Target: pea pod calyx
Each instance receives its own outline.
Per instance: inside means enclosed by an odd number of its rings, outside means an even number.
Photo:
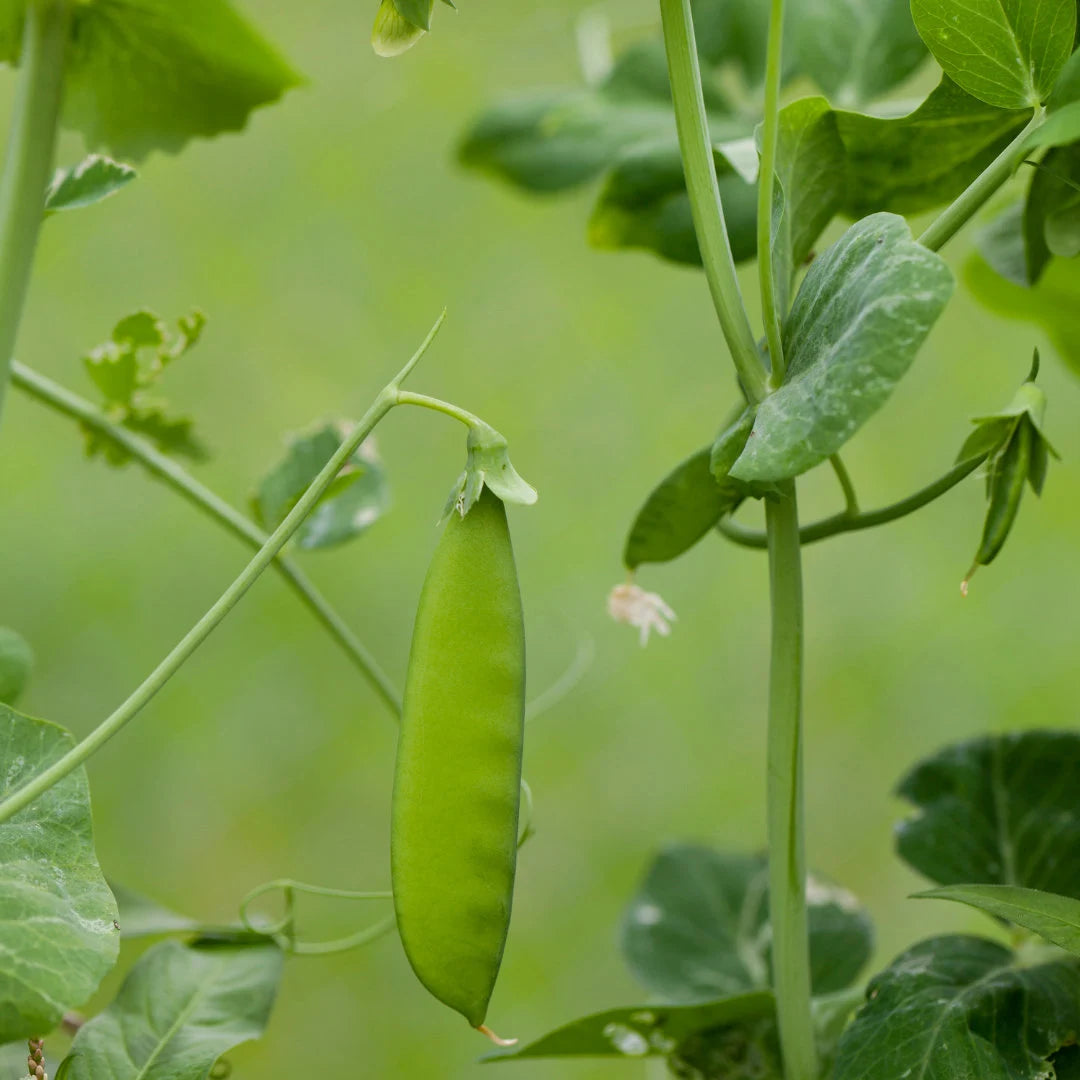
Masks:
[[[456,511],[462,518],[469,513],[486,487],[502,502],[523,505],[534,505],[539,497],[536,490],[521,477],[510,460],[507,440],[495,429],[480,421],[470,426],[467,445],[467,460],[465,469],[456,482],[449,495],[444,510],[444,519]]]

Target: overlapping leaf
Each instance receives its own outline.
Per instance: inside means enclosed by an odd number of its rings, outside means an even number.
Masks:
[[[114,194],[136,177],[136,171],[129,166],[101,155],[90,155],[75,166],[57,171],[46,193],[45,202],[45,213],[51,213],[82,208],[99,202]]]
[[[22,693],[28,681],[33,667],[34,657],[32,649],[23,637],[11,628],[0,626],[0,704],[12,705]]]
[[[85,773],[80,767],[0,827],[0,1043],[50,1032],[67,1010],[84,1004],[116,961],[119,944],[116,904],[102,875],[94,849],[88,787]],[[59,759],[75,745],[71,735],[58,726],[23,716],[0,704],[0,798],[7,796]]]

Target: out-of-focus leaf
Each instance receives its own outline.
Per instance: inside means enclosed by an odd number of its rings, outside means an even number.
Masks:
[[[0,705],[13,705],[24,690],[33,668],[34,656],[32,649],[23,637],[11,628],[0,626]]]
[[[57,1080],[204,1080],[220,1056],[239,1044],[259,1037],[265,1028],[281,976],[282,953],[275,945],[264,942],[250,945],[182,944],[168,940],[151,948],[129,973],[115,1001],[81,1028],[57,1075]]]
[[[1024,233],[1024,201],[1017,201],[999,212],[976,233],[976,247],[992,269],[1010,282],[1024,286],[1028,284],[1029,263]]]
[[[798,69],[811,77],[836,105],[850,107],[870,102],[888,92],[913,73],[928,55],[911,19],[910,0],[804,0],[790,11],[793,28],[789,35],[794,44]]]
[[[1042,1080],[1050,1076],[1047,1063],[1052,1055],[1074,1040],[1080,1025],[1080,966],[1075,960],[1054,958],[1037,964],[994,942],[975,937],[949,936],[923,941],[898,957],[890,967],[871,981],[866,1002],[842,1038],[834,1076],[836,1080],[908,1080],[920,1076],[928,1080]]]
[[[1052,256],[1072,258],[1080,254],[1080,144],[1050,150],[1041,161],[1032,179],[1025,208],[1024,225],[1029,282],[1036,282]]]
[[[90,155],[78,164],[69,168],[57,170],[46,193],[45,208],[46,214],[86,207],[99,202],[114,194],[136,177],[137,173],[133,168],[101,155]]]
[[[83,1005],[115,963],[118,954],[117,907],[99,867],[94,849],[88,786],[85,771],[80,767],[0,827],[0,1043],[50,1032],[68,1009]],[[74,747],[73,736],[58,726],[23,716],[0,704],[0,799],[14,792]]]
[[[1073,49],[1077,20],[1077,4],[1071,0],[912,0],[911,9],[917,30],[946,73],[972,95],[989,104],[1004,108],[1021,108],[1045,102]]]
[[[724,855],[700,846],[674,846],[658,854],[624,915],[621,934],[623,952],[633,973],[646,988],[668,1001],[680,1003],[701,1002],[770,985],[771,932],[768,920],[768,871],[765,856]],[[812,982],[816,993],[834,992],[850,986],[868,960],[872,949],[873,930],[867,914],[855,898],[845,890],[812,878],[807,889],[810,925]]]
[[[758,990],[717,1000],[690,1005],[651,1005],[613,1009],[591,1015],[565,1025],[535,1041],[492,1053],[485,1061],[572,1057],[612,1057],[635,1058],[670,1054],[677,1045],[697,1032],[726,1025],[740,1026],[774,1017],[775,1005],[772,991]]]
[[[843,211],[856,218],[881,210],[909,214],[929,209],[954,199],[982,172],[1031,117],[1030,110],[1010,110],[993,107],[971,97],[946,76],[914,112],[893,118],[843,111],[837,113],[837,126],[848,157],[848,187]]]
[[[161,906],[154,901],[115,882],[109,884],[117,904],[119,915],[120,934],[123,939],[129,939],[177,933],[191,933],[200,929],[200,924]]]
[[[915,869],[940,886],[972,883],[1016,885],[1071,896],[1080,896],[1080,805],[1075,796],[1080,787],[1080,736],[1067,732],[1032,731],[1021,734],[982,738],[948,747],[916,766],[899,784],[898,794],[918,809],[916,815],[903,822],[897,831],[898,852]]]
[[[857,222],[810,266],[784,327],[784,342],[788,365],[787,381],[758,407],[752,435],[730,475],[744,481],[774,481],[801,474],[834,454],[886,401],[905,372],[953,292],[952,274],[943,260],[912,239],[907,223],[893,214],[876,214]]]
[[[389,507],[389,488],[386,475],[370,442],[366,441],[352,457],[297,533],[295,542],[301,549],[314,550],[336,545],[362,535]],[[253,500],[255,517],[268,532],[277,528],[340,446],[344,437],[342,427],[328,424],[310,433],[297,436],[290,441],[286,455],[264,478]]]

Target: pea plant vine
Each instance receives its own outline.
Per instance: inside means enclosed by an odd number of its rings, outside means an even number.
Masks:
[[[207,320],[196,310],[171,326],[146,309],[124,316],[82,362],[97,404],[14,359],[40,229],[123,191],[145,155],[244,128],[251,110],[277,101],[300,77],[227,0],[0,0],[0,60],[19,70],[0,196],[0,410],[9,387],[78,426],[88,458],[145,471],[252,550],[251,561],[149,675],[83,739],[13,707],[32,673],[34,652],[13,624],[0,632],[0,1056],[11,1076],[97,1078],[193,1080],[223,1073],[223,1054],[265,1029],[286,957],[356,949],[396,929],[420,983],[495,1043],[490,1062],[585,1056],[647,1058],[674,1075],[708,1079],[1042,1080],[1080,1078],[1080,737],[1062,730],[983,738],[947,748],[909,770],[897,789],[914,811],[897,831],[899,854],[935,886],[921,895],[974,906],[1012,930],[1012,939],[947,934],[918,943],[865,983],[874,941],[870,916],[850,891],[809,871],[804,834],[802,546],[902,519],[979,473],[988,509],[962,589],[1001,553],[1028,488],[1041,495],[1053,457],[1034,341],[998,411],[979,418],[938,478],[884,507],[864,510],[841,451],[890,397],[955,292],[954,274],[940,252],[966,226],[977,231],[966,282],[994,310],[1038,324],[1067,363],[1080,367],[1067,297],[1080,261],[1080,61],[1074,0],[659,0],[660,35],[585,57],[586,87],[518,96],[475,119],[461,140],[460,161],[530,191],[557,192],[603,178],[587,233],[598,247],[646,249],[671,262],[701,266],[736,378],[736,406],[647,497],[623,549],[629,578],[610,594],[609,611],[641,634],[669,633],[674,612],[636,580],[642,567],[675,559],[708,537],[766,551],[773,616],[769,679],[766,855],[676,845],[656,854],[621,923],[622,949],[648,1000],[592,1014],[523,1044],[499,1038],[485,1023],[509,928],[518,851],[530,836],[532,796],[522,774],[524,720],[572,683],[572,676],[526,706],[524,617],[505,506],[536,502],[498,429],[460,406],[404,387],[437,336],[443,318],[355,422],[326,422],[299,434],[258,485],[247,515],[219,498],[184,467],[207,454],[193,418],[175,414],[162,395],[170,367],[199,345]],[[86,762],[131,723],[271,567],[352,661],[400,726],[392,808],[390,889],[360,891],[277,879],[240,898],[234,925],[206,925],[106,880],[94,849]],[[297,557],[360,537],[387,509],[387,475],[369,437],[400,406],[437,412],[466,426],[466,462],[445,503],[444,526],[420,599],[403,697],[363,641],[307,577]],[[305,894],[383,906],[379,917],[339,941],[298,936],[296,907]],[[433,30],[435,0],[382,0],[374,19],[374,53],[400,57]],[[817,522],[799,519],[797,480],[820,465],[835,472],[844,509]],[[160,938],[132,965],[115,999],[91,1018],[80,1013],[131,938]],[[90,156],[55,167],[60,125],[82,133]],[[753,323],[736,266],[756,260],[761,326]],[[937,63],[939,84],[912,109],[893,99]],[[261,905],[275,895],[285,912],[274,922]],[[934,214],[918,235],[907,218]],[[764,530],[744,517],[759,502]]]

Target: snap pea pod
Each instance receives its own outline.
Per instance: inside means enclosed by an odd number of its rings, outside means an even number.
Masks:
[[[500,965],[509,925],[516,864],[525,699],[525,651],[522,606],[504,504],[486,488],[467,515],[452,514],[431,563],[417,612],[404,699],[392,805],[392,884],[400,937],[417,978],[436,998],[462,1014],[471,1025],[490,1034],[483,1024]]]

